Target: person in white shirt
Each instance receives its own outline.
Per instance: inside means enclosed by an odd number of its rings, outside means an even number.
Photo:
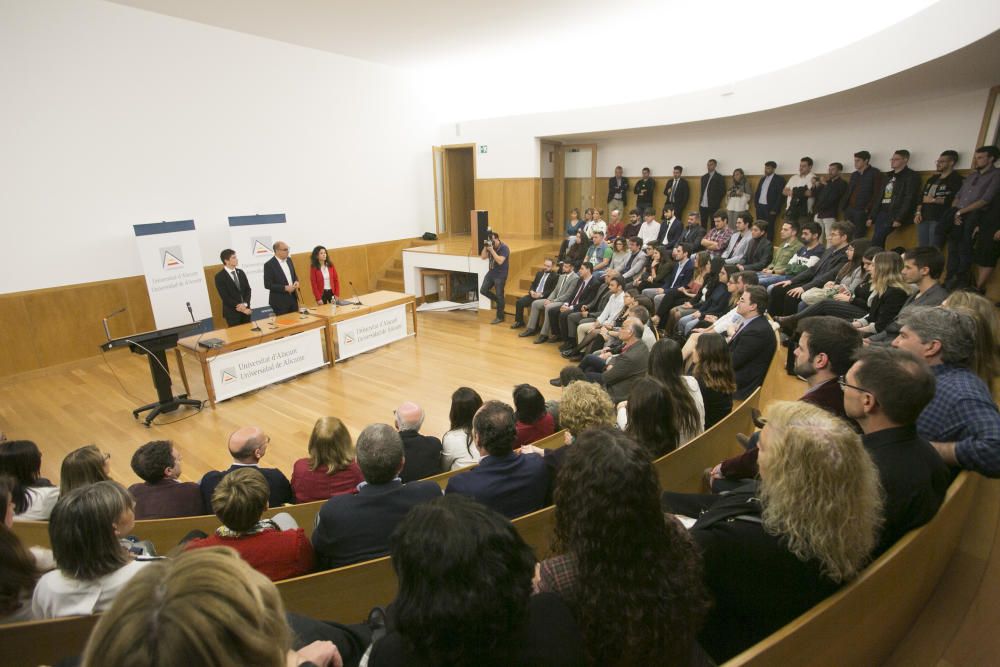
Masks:
[[[661,223],[655,220],[655,212],[651,209],[647,209],[644,213],[644,220],[638,232],[638,236],[642,241],[641,245],[646,246],[655,243],[660,231]]]
[[[793,190],[797,188],[806,187],[808,195],[806,199],[803,215],[812,212],[813,208],[815,187],[818,181],[817,177],[812,173],[813,161],[811,157],[803,157],[800,161],[798,174],[791,176],[787,181],[783,193],[786,197],[786,217],[789,217],[788,212],[796,213],[793,209],[796,199]]]
[[[0,443],[0,474],[6,474],[12,477],[15,483],[12,493],[15,521],[47,521],[59,495],[59,489],[40,477],[41,453],[35,442],[27,440],[5,440]]]
[[[607,222],[603,220],[604,210],[594,209],[593,218],[589,227],[585,229],[588,236],[592,236],[593,233],[599,232],[606,237],[607,231]]]
[[[125,584],[149,562],[148,558],[135,558],[121,543],[135,525],[134,500],[122,485],[109,480],[77,488],[61,498],[52,512],[50,523],[51,542],[58,569],[43,575],[37,583],[32,600],[32,617],[40,619],[99,613],[108,609]]]
[[[749,214],[742,212],[736,218],[735,231],[730,238],[726,248],[720,255],[724,261],[726,265],[735,265],[740,263],[743,259],[752,237],[748,228],[749,224],[747,220]]]
[[[475,413],[483,404],[483,400],[476,391],[468,387],[460,387],[453,393],[449,416],[450,428],[442,437],[442,470],[447,471],[477,464],[481,457],[472,435],[472,423]]]
[[[596,320],[579,324],[577,328],[577,341],[583,341],[589,331],[594,328],[603,326],[612,323],[624,307],[624,292],[623,279],[619,276],[612,276],[608,281],[608,289],[610,296],[603,311],[599,314]]]

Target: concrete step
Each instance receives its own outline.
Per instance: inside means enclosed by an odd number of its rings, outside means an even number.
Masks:
[[[393,269],[398,269],[401,271],[403,268],[403,264],[401,258],[397,258],[393,260],[393,263],[391,267]]]
[[[385,271],[384,278],[395,280],[403,280],[402,267],[398,268],[390,268]]]

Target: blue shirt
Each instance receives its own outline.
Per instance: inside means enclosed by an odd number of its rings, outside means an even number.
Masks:
[[[917,428],[920,436],[932,442],[955,442],[955,455],[960,467],[978,472],[988,477],[1000,477],[1000,414],[985,383],[969,369],[941,364],[930,367],[936,377],[935,396],[922,412],[917,421]]]
[[[489,265],[489,274],[497,278],[505,278],[508,276],[510,251],[508,246],[501,242],[498,248],[495,249],[496,254],[505,258],[504,263],[497,263],[491,254],[488,253]]]

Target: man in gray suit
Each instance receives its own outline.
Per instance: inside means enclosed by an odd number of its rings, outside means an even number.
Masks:
[[[601,380],[614,403],[626,400],[633,384],[640,377],[646,374],[648,361],[649,350],[641,339],[644,332],[644,325],[638,318],[628,317],[617,334],[623,345],[622,352],[609,360],[602,375]]]
[[[556,309],[571,297],[575,291],[579,281],[579,277],[573,270],[572,263],[563,261],[560,265],[560,274],[549,297],[536,300],[531,303],[531,309],[526,330],[520,333],[518,337],[528,337],[538,333],[539,319],[545,311],[552,307]]]

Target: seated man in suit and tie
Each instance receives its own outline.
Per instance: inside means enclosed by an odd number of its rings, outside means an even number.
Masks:
[[[435,436],[424,435],[419,432],[425,418],[425,411],[414,402],[406,401],[395,410],[395,424],[403,441],[405,464],[400,472],[400,476],[404,482],[408,482],[432,476],[441,472],[441,458],[443,447],[441,440]]]
[[[275,468],[263,468],[258,464],[266,452],[271,439],[258,426],[247,426],[239,429],[230,435],[228,447],[234,463],[225,471],[209,471],[203,477],[200,483],[203,503],[206,508],[212,507],[212,498],[214,490],[225,475],[243,467],[254,467],[260,470],[267,481],[270,491],[268,504],[271,508],[294,502],[290,482],[282,472]]]
[[[515,329],[525,327],[524,312],[534,301],[547,299],[554,289],[559,276],[554,272],[554,261],[550,258],[545,258],[542,270],[537,272],[527,294],[517,299],[515,303],[515,320],[511,328]]]
[[[456,493],[470,497],[510,518],[514,518],[540,509],[545,506],[549,488],[549,474],[542,457],[536,454],[520,454],[513,449],[516,439],[516,424],[513,408],[499,401],[487,401],[477,412],[473,420],[473,435],[475,443],[482,455],[479,465],[467,472],[452,477],[445,490],[446,494]]]
[[[344,494],[332,497],[320,509],[312,538],[318,568],[336,568],[388,555],[389,537],[412,506],[441,496],[440,486],[433,481],[416,481],[405,484],[399,477],[405,462],[403,441],[399,434],[388,424],[373,424],[366,427],[357,438],[356,450],[357,460],[365,481],[357,486],[357,494]]]
[[[224,267],[215,276],[215,286],[222,302],[222,312],[228,326],[234,326],[250,322],[252,311],[250,307],[251,288],[244,271],[238,268],[238,259],[235,251],[231,249],[225,249],[219,254]]]
[[[633,385],[638,378],[647,373],[649,350],[642,340],[646,327],[637,317],[629,317],[624,322],[617,335],[622,345],[621,353],[608,359],[600,379],[612,400],[616,404],[627,399]]]
[[[767,290],[759,285],[754,285],[747,288],[737,302],[738,313],[744,319],[735,329],[729,339],[729,343],[737,385],[733,398],[739,400],[745,399],[756,389],[762,385],[777,346],[775,333],[769,321],[763,314],[768,302]]]
[[[276,315],[296,312],[298,305],[298,299],[296,293],[299,288],[299,283],[294,266],[289,257],[289,247],[284,241],[278,241],[273,244],[274,256],[265,263],[263,267],[264,288],[269,290],[269,304]]]

